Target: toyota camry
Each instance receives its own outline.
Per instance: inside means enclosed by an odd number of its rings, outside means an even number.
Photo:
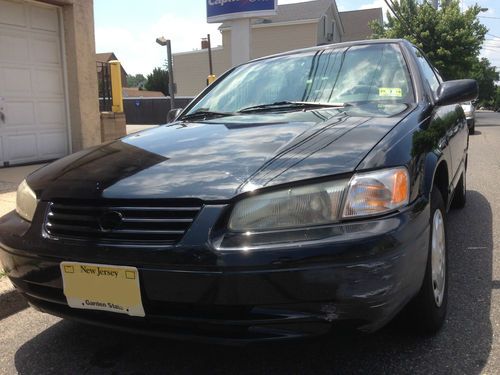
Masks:
[[[263,58],[232,68],[207,88],[184,109],[169,112],[169,123],[73,154],[49,164],[28,176],[18,187],[16,209],[0,219],[0,260],[10,280],[35,308],[46,313],[113,328],[168,337],[236,343],[309,337],[331,332],[344,325],[369,333],[382,327],[402,311],[420,332],[435,333],[443,324],[447,309],[448,281],[446,222],[448,209],[465,205],[468,139],[467,121],[459,103],[475,99],[478,85],[472,80],[444,81],[419,49],[405,40],[376,40],[336,44],[294,51]]]

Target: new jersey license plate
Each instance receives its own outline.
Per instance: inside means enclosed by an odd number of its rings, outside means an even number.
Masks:
[[[64,292],[69,306],[78,309],[98,310],[107,311],[141,317],[145,316],[141,295],[138,271],[136,267],[107,265],[73,262],[62,262],[60,266],[63,280]]]

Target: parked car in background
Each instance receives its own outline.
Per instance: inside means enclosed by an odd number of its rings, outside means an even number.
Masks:
[[[67,156],[32,173],[18,188],[16,210],[0,219],[0,260],[10,280],[35,308],[56,315],[114,328],[169,337],[235,343],[289,339],[327,334],[343,323],[366,332],[378,330],[406,307],[413,328],[429,334],[438,331],[445,320],[448,297],[448,252],[445,226],[448,209],[465,205],[468,144],[467,122],[459,103],[476,98],[478,85],[474,80],[443,81],[420,50],[405,40],[370,40],[315,47],[262,58],[231,69],[199,95],[184,111],[173,112],[174,122]]]
[[[461,103],[461,106],[465,114],[469,131],[469,134],[474,134],[475,130],[475,107],[472,101],[469,101]]]

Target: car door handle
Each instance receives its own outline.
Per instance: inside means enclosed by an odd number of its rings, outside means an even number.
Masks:
[[[0,111],[0,121],[1,123],[5,123],[5,116],[4,112]]]

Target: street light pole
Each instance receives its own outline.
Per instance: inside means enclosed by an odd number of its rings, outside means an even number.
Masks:
[[[208,47],[209,65],[209,74],[212,75],[213,75],[213,65],[212,58],[211,41],[210,34],[207,34]]]
[[[171,109],[175,109],[175,95],[174,91],[175,91],[174,87],[175,87],[174,83],[173,66],[172,58],[171,45],[171,41],[168,39],[166,44],[167,50],[168,65],[169,81],[169,89]]]
[[[170,106],[171,110],[175,108],[175,92],[174,94],[175,86],[174,81],[173,68],[171,48],[171,41],[162,36],[156,39],[157,43],[162,46],[166,46],[167,50],[168,73],[169,75],[169,86]]]

